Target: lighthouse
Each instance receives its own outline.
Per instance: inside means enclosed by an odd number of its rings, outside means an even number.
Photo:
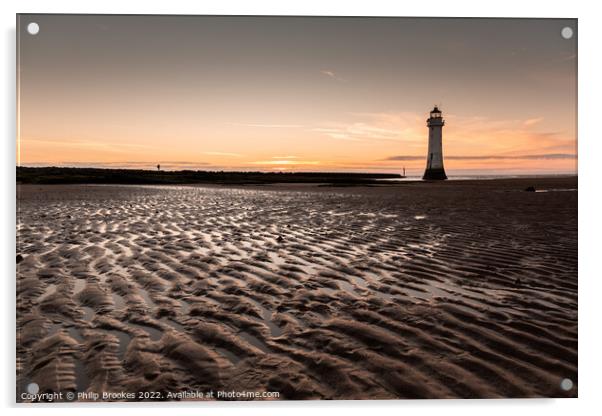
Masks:
[[[423,176],[423,180],[443,180],[447,179],[445,172],[443,163],[442,142],[442,130],[444,123],[441,112],[436,105],[430,113],[430,117],[427,120],[427,125],[429,129],[429,138],[428,145],[427,162],[425,172]]]

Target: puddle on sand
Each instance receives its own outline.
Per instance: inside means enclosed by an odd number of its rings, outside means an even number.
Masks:
[[[534,191],[537,193],[558,192],[566,192],[577,191],[577,189],[575,188],[558,188],[556,189],[539,189]]]
[[[232,364],[237,364],[241,360],[238,356],[231,352],[226,349],[219,347],[215,347],[216,352],[221,355],[228,359]]]
[[[254,346],[263,352],[267,354],[271,354],[271,351],[265,343],[254,336],[244,331],[240,331],[238,335],[250,344]]]

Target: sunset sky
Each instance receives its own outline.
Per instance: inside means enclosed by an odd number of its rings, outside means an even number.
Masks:
[[[443,132],[444,157],[447,174],[482,173],[576,173],[576,98],[577,36],[567,41],[559,33],[567,25],[577,33],[576,20],[490,19],[338,18],[256,17],[20,15],[18,61],[19,139],[17,163],[24,166],[76,166],[154,168],[159,162],[164,169],[400,172],[405,165],[409,175],[421,175],[425,166],[428,133],[425,121],[434,104],[439,104],[446,122]],[[40,25],[39,35],[29,35],[25,29],[32,20]]]

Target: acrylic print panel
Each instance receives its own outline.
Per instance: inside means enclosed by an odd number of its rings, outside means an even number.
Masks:
[[[391,399],[577,397],[577,198],[576,109],[577,23],[575,19],[485,19],[213,16],[32,15],[18,15],[17,294],[17,402],[76,401]]]

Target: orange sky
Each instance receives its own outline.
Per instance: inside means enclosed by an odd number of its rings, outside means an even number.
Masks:
[[[18,164],[29,166],[46,165],[153,168],[158,162],[166,169],[360,171],[399,172],[405,165],[410,175],[423,173],[428,135],[425,121],[432,106],[440,103],[446,123],[443,132],[445,165],[448,173],[576,173],[576,42],[559,37],[563,26],[577,27],[574,20],[430,19],[312,19],[107,16],[44,16],[21,16],[19,60],[19,129]],[[34,37],[22,32],[27,22],[34,20],[40,24],[40,33]]]

